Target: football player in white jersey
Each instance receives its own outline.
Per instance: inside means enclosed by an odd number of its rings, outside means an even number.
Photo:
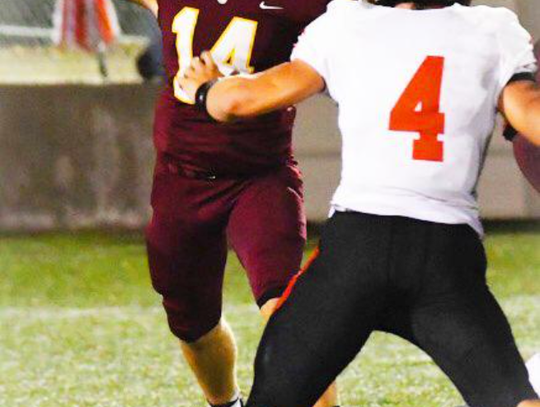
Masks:
[[[341,181],[332,202],[334,213],[323,231],[319,253],[304,273],[295,278],[264,334],[255,363],[255,380],[248,406],[253,407],[303,407],[313,404],[335,377],[354,359],[375,329],[397,334],[423,349],[452,380],[470,407],[514,407],[527,400],[537,399],[508,323],[486,282],[486,261],[476,198],[476,188],[498,109],[518,132],[540,146],[540,90],[532,78],[536,67],[530,37],[513,13],[503,8],[469,7],[466,0],[381,1],[374,5],[364,1],[335,0],[326,13],[308,27],[295,48],[291,62],[252,77],[213,81],[214,64],[206,53],[194,63],[181,81],[183,88],[197,99],[197,104],[217,120],[228,121],[258,115],[296,103],[325,89],[339,105],[339,124],[343,139],[343,167]]]

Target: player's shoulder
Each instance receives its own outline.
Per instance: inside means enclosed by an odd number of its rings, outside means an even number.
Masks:
[[[455,8],[456,12],[463,18],[469,21],[477,28],[488,33],[495,34],[495,35],[510,28],[515,27],[516,25],[520,26],[519,19],[516,13],[505,7],[497,7],[482,5],[468,7],[462,6]]]
[[[315,23],[320,26],[327,26],[329,29],[331,25],[333,29],[332,31],[338,30],[348,20],[361,14],[373,6],[365,1],[361,0],[334,0],[329,3],[328,4],[326,12],[317,19]]]
[[[501,23],[505,22],[518,20],[517,14],[509,8],[503,7],[498,7],[483,5],[476,5],[478,6],[464,7],[462,9],[467,9],[471,12],[475,14],[479,18],[488,18],[496,23]]]
[[[350,27],[360,24],[366,11],[371,10],[374,6],[363,0],[333,0],[328,5],[326,12],[315,20],[307,27],[305,32],[312,38],[316,38],[320,41],[333,47],[339,45],[342,38],[350,36]]]
[[[374,9],[375,6],[368,2],[364,0],[332,0],[328,5],[327,10],[327,14],[337,16],[341,16],[355,14],[362,14],[367,11]]]
[[[326,21],[335,19],[343,16],[348,13],[350,13],[354,10],[362,9],[367,7],[370,5],[364,0],[286,0],[292,3],[289,8],[294,19],[304,23],[306,25],[318,20]]]

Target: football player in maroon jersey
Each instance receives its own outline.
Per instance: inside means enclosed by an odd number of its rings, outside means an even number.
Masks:
[[[232,332],[222,317],[222,286],[229,241],[247,272],[254,297],[265,320],[269,317],[292,275],[299,270],[306,237],[302,184],[299,171],[292,154],[291,139],[295,110],[288,108],[242,124],[219,125],[194,106],[194,101],[183,92],[178,82],[194,56],[209,48],[222,74],[261,71],[287,61],[294,43],[305,26],[325,11],[328,0],[133,0],[157,14],[163,37],[164,60],[168,81],[156,108],[154,135],[157,157],[152,194],[153,216],[146,233],[148,254],[153,286],[161,294],[171,330],[180,340],[182,350],[210,405],[236,406],[241,404],[235,373],[236,347]],[[337,391],[333,385],[317,404],[321,407],[337,406]]]

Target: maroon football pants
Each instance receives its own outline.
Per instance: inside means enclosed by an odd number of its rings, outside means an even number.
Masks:
[[[146,233],[148,255],[152,282],[155,290],[163,296],[163,304],[167,314],[170,328],[174,335],[184,341],[193,342],[206,334],[219,323],[222,311],[222,293],[224,273],[229,242],[246,270],[251,288],[257,304],[261,306],[270,299],[279,297],[293,275],[299,270],[306,237],[306,225],[303,207],[303,189],[298,169],[293,166],[284,166],[272,172],[248,178],[220,179],[197,179],[174,173],[165,169],[156,171],[152,193],[153,216]]]

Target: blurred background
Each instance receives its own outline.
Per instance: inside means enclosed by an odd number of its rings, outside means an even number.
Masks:
[[[63,31],[63,25],[77,24],[64,16],[60,19],[62,1],[51,0],[0,0],[0,216],[0,231],[92,228],[96,227],[141,228],[149,217],[148,201],[153,155],[151,132],[154,99],[159,90],[160,64],[159,31],[150,13],[123,0],[113,0],[113,10],[107,10],[110,18],[109,37],[104,40],[71,37]],[[311,221],[322,221],[326,216],[330,197],[338,179],[340,167],[340,140],[336,127],[335,108],[331,102],[321,97],[301,105],[295,140],[296,154],[305,175],[308,216]],[[480,201],[485,219],[538,219],[540,215],[540,199],[527,184],[514,163],[510,145],[497,135],[493,141],[480,187]],[[534,0],[482,1],[486,4],[505,6],[515,10],[536,39],[540,39],[540,9]]]
[[[161,85],[159,31],[151,14],[122,0],[94,0],[93,12],[101,15],[100,36],[96,32],[65,29],[81,23],[63,0],[0,0],[0,407],[207,407],[195,384],[166,325],[159,298],[150,287],[142,229],[150,216],[149,197],[154,154],[151,140],[154,102]],[[495,134],[480,187],[481,210],[488,225],[486,248],[489,260],[489,284],[508,315],[523,356],[527,359],[540,352],[540,201],[516,167],[510,144]],[[365,353],[339,378],[343,405],[374,407],[454,407],[463,403],[453,386],[424,353],[398,338],[377,333],[371,338]],[[329,200],[338,180],[340,168],[340,138],[336,126],[336,107],[322,96],[301,105],[294,138],[296,154],[305,175],[307,212],[312,225],[326,219]],[[238,377],[246,395],[252,380],[252,360],[263,327],[242,268],[235,256],[229,256],[225,285],[225,313],[237,336],[239,347]],[[485,1],[514,9],[535,38],[540,41],[540,8],[537,0]],[[306,257],[317,244],[316,232],[309,238]]]

